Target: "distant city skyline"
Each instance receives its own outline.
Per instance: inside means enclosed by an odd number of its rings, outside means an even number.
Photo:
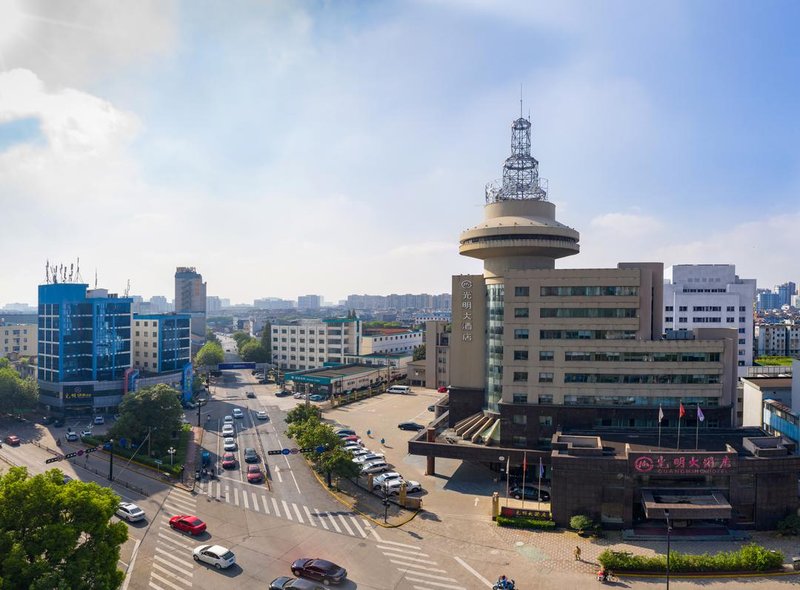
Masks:
[[[450,275],[480,272],[480,263],[458,256],[458,235],[478,221],[486,183],[498,178],[509,151],[510,125],[522,106],[533,122],[532,149],[562,222],[581,232],[580,252],[558,268],[612,268],[622,261],[674,264],[734,264],[741,277],[756,278],[760,288],[795,280],[796,229],[800,223],[800,161],[796,156],[800,83],[794,74],[800,55],[798,3],[720,5],[685,1],[560,2],[435,0],[325,3],[283,0],[193,4],[167,0],[120,3],[5,0],[0,5],[0,248],[6,254],[0,273],[0,302],[35,302],[46,261],[81,259],[83,279],[121,294],[131,280],[131,293],[169,295],[175,266],[196,266],[210,291],[240,303],[271,296],[289,299],[316,292],[335,302],[352,293],[440,293],[449,291]]]

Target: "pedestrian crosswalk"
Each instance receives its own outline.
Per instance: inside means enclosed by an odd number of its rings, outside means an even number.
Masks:
[[[186,590],[192,587],[194,561],[191,553],[195,546],[189,539],[169,526],[169,518],[174,515],[181,514],[196,514],[196,499],[188,492],[175,488],[169,494],[164,502],[162,510],[157,517],[158,521],[154,523],[156,534],[156,541],[149,581],[149,587],[154,590]]]
[[[213,499],[256,512],[270,515],[307,526],[320,527],[325,530],[358,538],[366,538],[372,525],[352,511],[321,511],[314,507],[276,498],[271,494],[264,493],[262,489],[251,486],[243,488],[232,482],[217,480],[204,483],[198,487],[198,492],[209,499]]]
[[[375,530],[373,534],[377,540],[377,547],[402,576],[404,581],[408,583],[408,587],[418,590],[465,590],[454,577],[448,577],[448,572],[436,561],[431,559],[430,555],[423,552],[420,547],[410,544],[381,540]]]

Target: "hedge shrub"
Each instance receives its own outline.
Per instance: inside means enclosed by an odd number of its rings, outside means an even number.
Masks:
[[[497,515],[496,520],[498,526],[532,529],[553,529],[557,526],[554,521],[520,517],[507,517]]]
[[[785,558],[782,552],[767,549],[754,543],[750,543],[735,551],[723,551],[712,555],[707,553],[699,554],[688,554],[675,551],[670,551],[670,570],[676,572],[726,572],[763,571],[781,569]],[[597,557],[602,566],[613,571],[666,572],[666,555],[649,556],[635,555],[628,552],[606,550]]]

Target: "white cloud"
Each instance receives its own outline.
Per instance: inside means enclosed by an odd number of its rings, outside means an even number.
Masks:
[[[664,229],[663,222],[651,216],[634,213],[607,213],[595,218],[590,221],[590,227],[603,237],[621,240],[648,238],[652,239],[656,234]]]

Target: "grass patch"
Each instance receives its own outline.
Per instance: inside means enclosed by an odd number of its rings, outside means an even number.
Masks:
[[[793,358],[784,356],[763,356],[758,358],[753,362],[757,365],[766,366],[791,366]]]
[[[785,558],[782,552],[767,549],[754,543],[750,543],[735,551],[724,551],[714,554],[690,554],[670,551],[670,572],[761,572],[781,569]],[[666,555],[649,556],[635,555],[628,552],[606,550],[597,557],[602,566],[613,571],[660,572],[666,572]]]
[[[134,461],[173,476],[179,476],[181,472],[181,466],[185,463],[189,437],[192,428],[185,425],[178,433],[178,438],[173,441],[172,446],[177,450],[172,460],[174,465],[170,466],[170,456],[166,452],[161,456],[147,457],[147,443],[137,453],[135,448],[122,448],[118,444],[114,444],[114,454],[115,458],[120,458],[129,459],[134,456]],[[82,440],[86,444],[94,446],[103,446],[106,442],[105,438],[87,437],[83,437]],[[155,460],[159,460],[163,463],[159,466]]]

